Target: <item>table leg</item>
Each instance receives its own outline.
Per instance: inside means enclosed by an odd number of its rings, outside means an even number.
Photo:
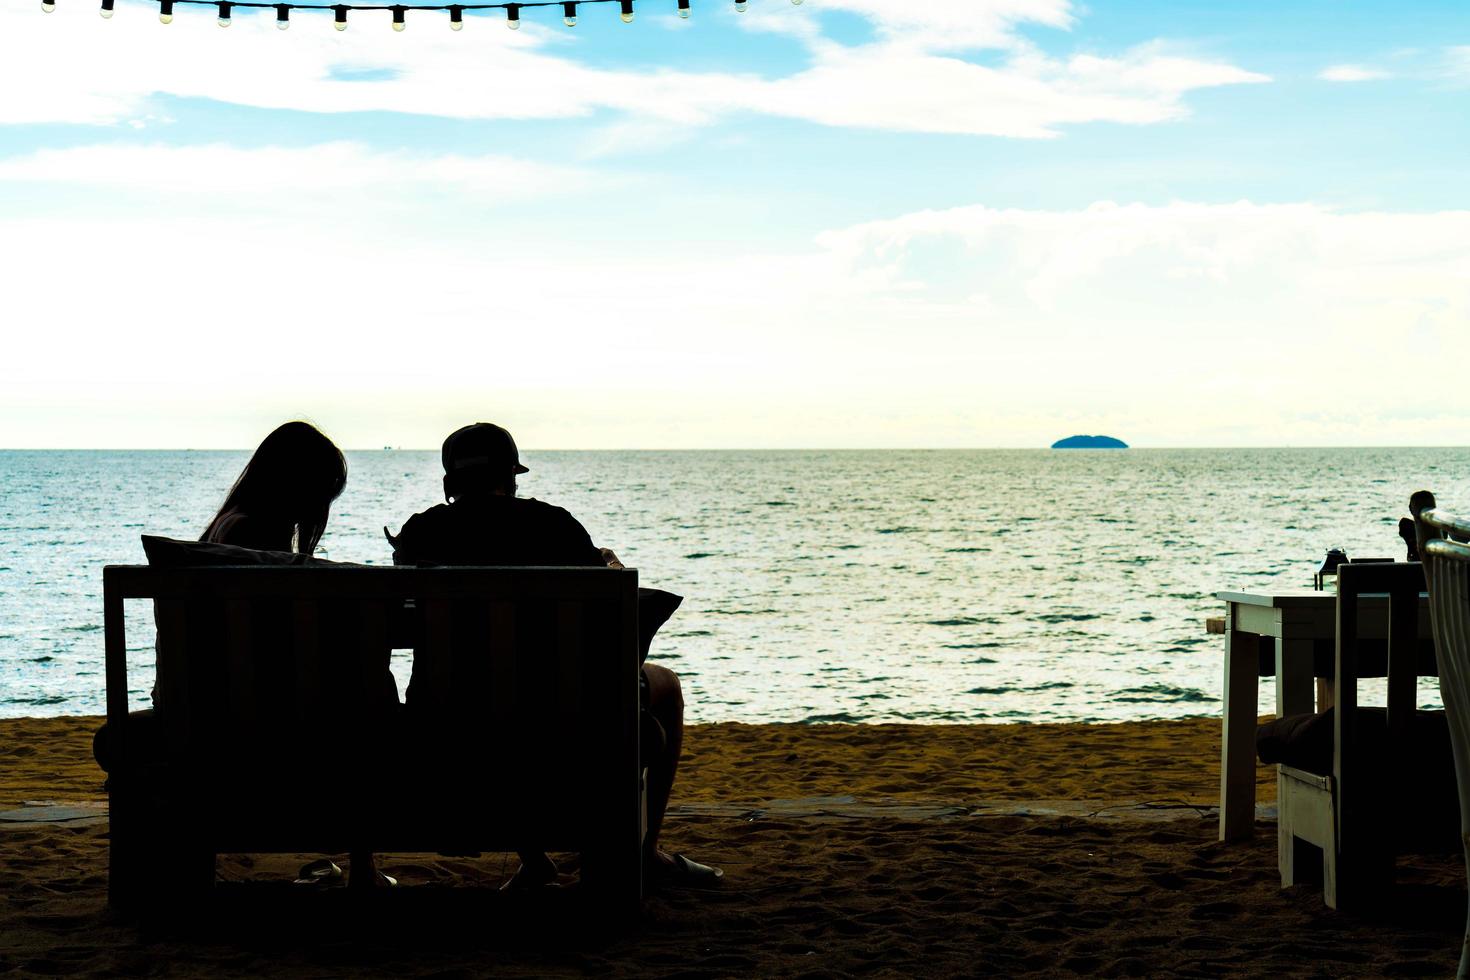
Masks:
[[[1255,809],[1255,761],[1254,740],[1257,717],[1258,681],[1258,636],[1233,629],[1235,618],[1233,608],[1227,620],[1222,721],[1222,743],[1219,839],[1225,841],[1247,838],[1253,834]]]
[[[1277,717],[1281,717],[1312,712],[1314,707],[1314,642],[1310,640],[1288,640],[1279,638],[1275,640],[1276,652],[1276,662],[1275,669],[1277,681],[1276,704]]]

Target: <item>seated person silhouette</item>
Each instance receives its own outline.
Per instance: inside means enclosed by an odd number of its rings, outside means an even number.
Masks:
[[[384,529],[393,548],[395,564],[431,565],[622,566],[613,551],[595,546],[584,527],[566,510],[535,499],[516,497],[518,475],[527,473],[510,432],[494,424],[480,422],[459,428],[443,442],[444,492],[447,502],[410,517],[396,537]],[[684,706],[679,678],[665,667],[645,663],[640,681],[644,762],[649,770],[647,836],[645,840],[646,875],[655,883],[710,884],[722,877],[724,872],[662,850],[656,845],[681,754]],[[520,851],[521,866],[506,887],[531,887],[555,881],[557,866],[542,852]],[[412,718],[413,687],[410,683],[407,705]]]
[[[297,420],[282,424],[265,437],[232,485],[221,506],[200,537],[201,542],[259,550],[313,555],[326,527],[332,505],[346,485],[347,465],[343,453],[328,437],[308,422]],[[129,736],[145,756],[157,757],[162,754],[154,708],[132,713],[127,721]],[[396,880],[377,871],[372,853],[358,852],[351,855],[352,885],[396,884]],[[116,764],[106,723],[94,737],[94,754],[101,768],[110,773]],[[342,874],[332,861],[325,859],[306,865],[300,877],[311,882],[326,880],[328,873]],[[389,696],[396,706],[396,694],[388,677]]]

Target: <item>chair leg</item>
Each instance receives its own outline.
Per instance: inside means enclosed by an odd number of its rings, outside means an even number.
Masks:
[[[1335,909],[1339,908],[1338,880],[1339,863],[1335,838],[1331,846],[1322,849],[1322,874],[1324,903],[1330,908]]]

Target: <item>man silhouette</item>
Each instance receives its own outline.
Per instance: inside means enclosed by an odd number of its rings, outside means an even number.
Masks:
[[[517,476],[529,471],[520,461],[512,434],[498,425],[480,422],[459,428],[444,441],[442,454],[445,503],[411,516],[397,536],[388,535],[396,564],[547,566],[555,565],[624,567],[610,549],[596,547],[585,529],[568,511],[532,498],[516,497]],[[649,771],[647,836],[645,840],[645,871],[654,882],[713,883],[724,872],[662,850],[656,845],[681,754],[684,705],[679,677],[665,667],[644,663],[640,680],[644,762]],[[521,851],[522,864],[507,887],[527,887],[553,882],[558,870],[545,853]],[[406,703],[412,716],[413,686],[410,682]]]

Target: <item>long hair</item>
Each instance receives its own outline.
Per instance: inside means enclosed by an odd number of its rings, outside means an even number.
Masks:
[[[227,518],[239,515],[277,523],[292,530],[292,543],[297,554],[313,554],[325,528],[331,505],[346,485],[347,469],[345,456],[328,437],[306,421],[290,421],[273,430],[261,443],[236,480],[201,539],[208,541]]]

